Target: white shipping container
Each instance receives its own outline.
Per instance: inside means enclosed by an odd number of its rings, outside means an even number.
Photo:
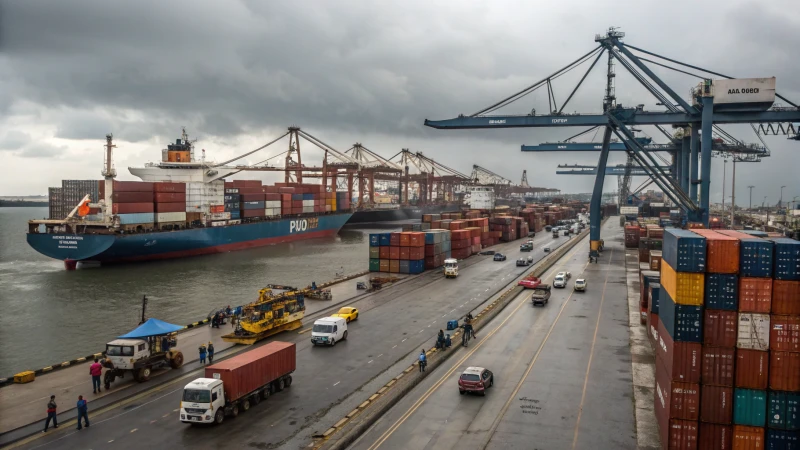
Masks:
[[[212,227],[216,227],[223,226],[227,225],[229,223],[226,221],[212,221],[211,224]]]
[[[186,212],[168,212],[166,213],[157,213],[155,216],[155,220],[157,223],[178,222],[186,222]]]
[[[312,206],[305,206],[304,205],[302,213],[313,213],[314,211],[314,207]]]
[[[187,213],[193,212],[196,213],[203,213],[207,214],[211,212],[210,211],[209,205],[200,206],[200,205],[196,206],[188,205],[188,203],[185,209]]]
[[[737,348],[765,351],[769,350],[770,318],[769,314],[764,314],[740,312],[738,316],[738,331]]]
[[[228,221],[228,224],[231,225],[236,225],[241,224],[241,220],[237,219],[238,220],[232,220]]]
[[[662,202],[658,202],[656,203],[651,203],[650,206],[653,207],[663,207],[666,205]]]
[[[714,104],[738,104],[753,103],[766,105],[766,109],[774,103],[776,90],[776,77],[769,78],[750,78],[713,80],[712,84],[713,86]]]
[[[314,200],[303,200],[303,207],[311,206],[312,208],[314,205]]]
[[[624,206],[620,208],[620,214],[623,215],[637,215],[639,211],[639,207]]]
[[[224,212],[220,213],[212,213],[211,216],[211,220],[227,220],[231,218],[231,213],[229,212]]]
[[[265,203],[265,207],[268,208],[280,208],[281,206],[281,201],[276,201],[272,200],[274,201],[266,201]]]
[[[281,209],[279,208],[266,208],[265,211],[265,215],[269,217],[279,216],[281,213]]]

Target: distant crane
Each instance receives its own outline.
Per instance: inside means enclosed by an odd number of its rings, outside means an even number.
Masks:
[[[522,175],[521,181],[519,186],[522,187],[526,188],[530,187],[527,177],[527,170],[523,170]]]

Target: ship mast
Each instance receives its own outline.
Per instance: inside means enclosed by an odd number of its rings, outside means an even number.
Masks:
[[[113,149],[117,146],[112,142],[113,138],[113,134],[106,134],[106,151],[104,164],[104,168],[101,172],[102,176],[107,179],[116,177],[116,171],[113,164]]]

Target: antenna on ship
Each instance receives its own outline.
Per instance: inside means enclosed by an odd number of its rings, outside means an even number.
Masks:
[[[113,134],[110,133],[106,135],[106,152],[105,156],[104,167],[101,173],[104,178],[115,178],[117,174],[113,164],[113,148],[117,147],[113,142]]]

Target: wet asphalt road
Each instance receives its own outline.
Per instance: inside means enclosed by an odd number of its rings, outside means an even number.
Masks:
[[[554,289],[549,304],[544,307],[532,307],[529,293],[524,292],[484,329],[468,349],[461,349],[401,400],[349,448],[356,450],[399,449],[526,449],[636,449],[630,352],[628,345],[628,320],[624,260],[620,227],[609,222],[604,227],[607,245],[599,264],[586,264],[585,245],[580,245],[545,274],[545,281],[550,282],[558,270],[571,271],[572,278],[567,289]],[[495,374],[494,384],[484,397],[470,394],[458,395],[458,378],[468,366],[485,367]],[[572,282],[581,276],[587,279],[589,288],[586,293],[572,293]]]
[[[199,371],[180,380],[159,387],[107,412],[91,416],[92,427],[79,432],[64,427],[25,444],[22,448],[92,448],[147,449],[183,447],[208,448],[233,445],[260,448],[275,448],[292,439],[292,449],[299,442],[309,443],[313,434],[324,431],[331,424],[321,419],[327,412],[398,361],[412,362],[419,349],[431,345],[439,328],[445,328],[446,320],[458,318],[475,309],[524,270],[515,266],[515,259],[521,255],[532,255],[538,260],[544,256],[543,247],[548,246],[554,249],[568,238],[554,238],[548,233],[540,233],[535,240],[535,251],[520,254],[518,241],[496,246],[498,251],[507,252],[509,257],[506,262],[494,262],[490,256],[472,257],[457,279],[444,279],[440,274],[428,273],[352,303],[361,310],[358,321],[351,323],[347,340],[332,347],[311,347],[308,323],[303,329],[279,336],[279,340],[297,342],[298,362],[292,387],[217,427],[190,427],[179,422],[177,415],[182,388],[186,383],[199,376]]]

